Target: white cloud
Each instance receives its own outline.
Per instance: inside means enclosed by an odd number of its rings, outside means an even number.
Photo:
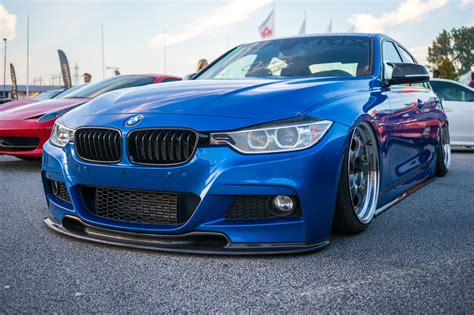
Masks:
[[[418,46],[410,48],[409,49],[409,50],[414,56],[418,62],[419,63],[424,65],[428,64],[427,59],[429,43],[425,45]]]
[[[14,39],[16,35],[15,31],[16,25],[16,17],[15,15],[10,13],[4,8],[3,4],[0,4],[0,34],[1,38]]]
[[[463,7],[469,5],[473,3],[473,0],[460,0],[459,6]]]
[[[189,23],[184,27],[184,31],[168,33],[166,39],[167,45],[171,45],[183,42],[197,36],[212,30],[217,30],[221,27],[242,21],[248,18],[258,10],[263,7],[269,4],[271,0],[263,0],[259,1],[253,0],[234,0],[217,8],[210,12],[205,16]],[[149,43],[152,47],[163,47],[165,34],[161,33],[153,38]]]
[[[397,9],[389,13],[385,13],[379,16],[375,16],[368,14],[357,14],[350,17],[348,21],[355,26],[355,30],[361,32],[382,32],[386,26],[393,26],[416,20],[427,15],[434,10],[443,7],[449,0],[430,0],[426,1],[418,0],[404,0]]]

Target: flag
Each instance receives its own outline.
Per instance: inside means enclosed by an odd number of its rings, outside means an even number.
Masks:
[[[345,32],[350,33],[351,33],[355,32],[355,25],[354,24]]]
[[[59,57],[61,70],[63,78],[64,86],[65,88],[69,88],[72,87],[72,83],[69,65],[68,60],[65,54],[62,50],[58,50]]]
[[[269,38],[274,36],[275,25],[274,20],[274,10],[273,8],[271,12],[269,15],[265,20],[259,27],[259,31],[261,38]]]
[[[332,21],[333,23],[332,19],[331,19],[327,28],[326,33],[332,33]]]
[[[299,31],[298,33],[299,35],[303,35],[306,34],[306,13],[305,15]]]
[[[15,69],[13,65],[13,64],[10,63],[11,82],[11,98],[14,99],[18,99],[17,87],[17,83]]]

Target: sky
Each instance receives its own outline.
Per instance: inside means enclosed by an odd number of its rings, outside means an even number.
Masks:
[[[76,63],[81,74],[87,72],[92,74],[93,82],[102,79],[101,24],[104,30],[104,54],[106,67],[119,67],[122,74],[141,73],[165,73],[183,76],[193,72],[198,59],[205,58],[211,61],[229,49],[239,44],[259,40],[258,28],[275,6],[275,37],[296,35],[301,25],[306,11],[306,29],[308,34],[325,32],[332,19],[332,32],[344,32],[354,27],[357,32],[382,32],[396,39],[409,49],[421,63],[426,63],[427,48],[442,30],[474,25],[474,0],[364,0],[310,0],[302,1],[280,0],[209,0],[205,1],[179,0],[171,1],[119,0],[86,1],[60,0],[0,0],[0,36],[7,39],[7,62],[15,65],[19,85],[26,83],[27,19],[29,14],[30,32],[30,85],[41,77],[44,85],[51,83],[51,76],[60,73],[57,49],[64,50],[69,60],[72,75]],[[113,76],[113,71],[106,68],[105,77]],[[9,71],[7,67],[7,84],[9,84]],[[166,69],[164,54],[166,40]],[[0,72],[3,76],[3,66]]]

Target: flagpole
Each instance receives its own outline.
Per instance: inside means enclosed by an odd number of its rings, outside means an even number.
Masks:
[[[164,30],[164,37],[163,35],[164,41],[163,51],[164,65],[164,74],[168,73],[167,72],[167,41],[167,30]]]
[[[307,11],[304,11],[304,16],[305,28],[305,32],[306,34],[306,30],[307,18]]]
[[[105,61],[104,44],[104,27],[102,23],[101,25],[101,37],[102,55],[102,74],[104,80],[105,78]]]
[[[5,98],[6,88],[6,63],[7,45],[7,38],[5,38],[3,39],[4,43],[4,70],[3,87],[3,98]]]
[[[275,23],[274,21],[274,26],[272,32],[273,33],[273,37],[276,37],[276,31],[275,33],[276,27],[276,14],[275,5],[275,1],[273,1],[273,11],[274,19]]]
[[[26,86],[26,98],[29,98],[29,14],[27,14],[27,58],[26,63],[27,61],[26,81],[27,79]]]

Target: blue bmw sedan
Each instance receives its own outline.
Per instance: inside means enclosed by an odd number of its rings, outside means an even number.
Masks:
[[[304,252],[319,249],[329,244],[331,231],[354,235],[366,229],[375,216],[437,176],[445,176],[450,166],[449,126],[440,100],[430,89],[428,73],[401,44],[382,34],[328,34],[275,39],[241,45],[223,55],[188,81],[116,91],[105,94],[70,112],[56,122],[50,139],[44,146],[42,175],[50,216],[43,221],[53,230],[76,238],[116,245],[181,252],[239,254],[267,254]]]

